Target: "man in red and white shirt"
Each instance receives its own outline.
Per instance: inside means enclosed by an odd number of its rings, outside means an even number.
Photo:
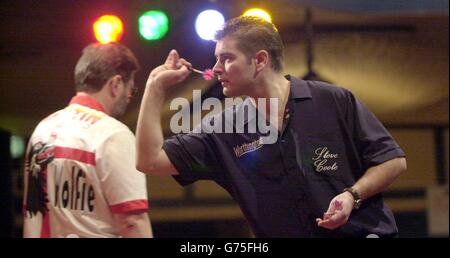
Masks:
[[[145,175],[135,170],[135,137],[128,127],[117,120],[125,111],[136,89],[134,85],[134,73],[140,68],[137,59],[127,47],[117,43],[108,44],[92,44],[86,47],[75,68],[75,80],[77,93],[66,108],[52,114],[39,123],[29,141],[26,158],[24,183],[24,237],[153,237],[151,225],[147,212],[148,206]]]

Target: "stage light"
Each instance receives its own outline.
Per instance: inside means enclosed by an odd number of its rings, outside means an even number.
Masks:
[[[243,13],[243,16],[256,16],[261,18],[269,22],[271,22],[272,21],[271,16],[268,12],[262,9],[258,8],[253,8],[248,10]]]
[[[122,36],[123,32],[123,25],[121,20],[117,16],[111,15],[104,15],[95,21],[93,28],[96,39],[101,43],[104,44],[111,42],[116,42],[120,40]]]
[[[150,10],[141,15],[138,21],[139,25],[139,32],[142,37],[147,40],[158,40],[164,37],[168,31],[169,27],[169,20],[167,16],[163,11],[155,10]]]
[[[202,39],[207,40],[213,40],[215,34],[217,30],[221,28],[225,21],[224,16],[219,12],[215,10],[205,10],[198,15],[195,24],[196,31],[197,33]]]

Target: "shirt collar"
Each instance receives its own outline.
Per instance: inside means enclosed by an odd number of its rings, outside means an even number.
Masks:
[[[289,95],[289,99],[299,99],[312,98],[311,92],[305,81],[298,78],[290,75],[286,75],[285,77],[291,82],[291,89]]]
[[[84,95],[78,94],[72,98],[70,102],[70,104],[77,104],[91,108],[105,113],[105,109],[103,107],[98,101],[91,97],[87,95]]]
[[[286,75],[285,78],[289,80],[291,82],[290,87],[289,99],[311,99],[312,97],[311,92],[305,81],[298,78],[290,75]],[[255,109],[256,113],[257,111],[254,106],[251,102],[249,98],[246,98],[244,102],[239,108],[243,108],[245,105],[249,105],[249,108],[251,108]],[[248,122],[253,120],[257,117],[253,116],[249,117],[247,112],[245,112],[244,115],[244,124],[248,124]]]

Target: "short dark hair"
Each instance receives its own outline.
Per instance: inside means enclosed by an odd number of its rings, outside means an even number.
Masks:
[[[100,91],[105,83],[114,75],[121,75],[124,81],[127,82],[131,79],[133,72],[137,71],[140,67],[137,59],[131,50],[119,43],[112,43],[104,44],[94,43],[87,46],[83,49],[82,54],[76,65],[74,73],[76,90],[78,92],[82,91],[87,92],[96,92]]]
[[[284,48],[282,40],[274,24],[258,17],[252,16],[241,16],[230,19],[226,22],[223,28],[217,31],[215,35],[215,40],[220,40],[226,37],[231,37],[237,40],[238,48],[249,58],[260,50],[267,50],[271,58],[271,65],[274,70],[279,72],[283,70]]]

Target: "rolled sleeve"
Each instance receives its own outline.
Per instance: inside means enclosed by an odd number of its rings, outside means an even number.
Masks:
[[[350,98],[353,109],[352,115],[350,115],[354,129],[354,138],[364,166],[366,168],[377,165],[398,157],[404,157],[405,155],[404,151],[399,146],[391,135],[378,119],[377,119],[373,113],[368,110],[366,106],[355,97],[352,94]]]

